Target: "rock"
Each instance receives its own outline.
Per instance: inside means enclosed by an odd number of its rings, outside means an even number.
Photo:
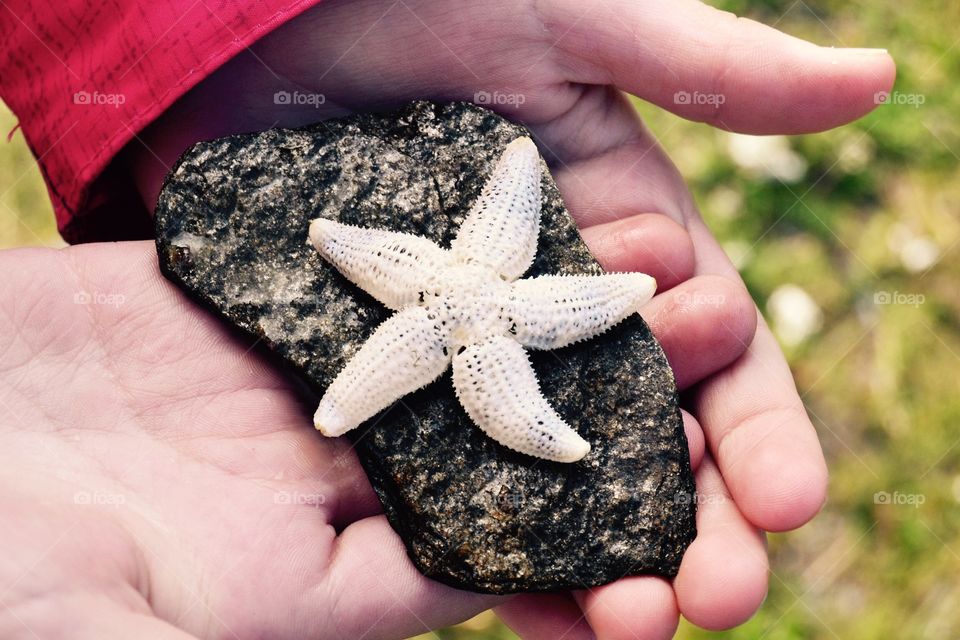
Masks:
[[[429,577],[460,588],[499,594],[584,588],[639,574],[676,575],[683,552],[695,536],[694,486],[673,376],[660,347],[638,315],[600,337],[562,350],[529,353],[547,399],[594,447],[588,456],[576,464],[550,463],[503,449],[470,422],[454,396],[449,371],[436,382],[402,400],[349,435],[390,520],[419,570]],[[309,220],[318,216],[423,235],[447,246],[505,144],[527,131],[476,105],[416,102],[393,114],[352,116],[296,130],[274,130],[199,143],[186,152],[167,179],[157,207],[157,245],[162,271],[191,297],[257,339],[320,394],[389,311],[325,264],[306,241]],[[544,174],[541,236],[536,260],[529,273],[597,273],[599,268],[585,247],[548,171]]]

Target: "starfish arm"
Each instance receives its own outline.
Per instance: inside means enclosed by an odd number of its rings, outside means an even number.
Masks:
[[[314,418],[316,428],[328,436],[338,436],[356,427],[405,395],[425,386],[440,376],[446,369],[451,359],[446,348],[445,337],[440,327],[425,308],[414,306],[400,311],[380,325],[350,360],[328,388],[321,400]]]
[[[460,262],[480,264],[492,269],[504,278],[511,281],[520,277],[531,265],[535,256],[540,220],[541,198],[540,188],[541,176],[541,160],[535,144],[526,136],[509,143],[477,200],[468,213],[451,247],[454,255]]]
[[[542,276],[518,281],[511,286],[512,294],[505,311],[511,324],[511,331],[518,342],[532,349],[556,349],[599,335],[635,312],[655,295],[656,283],[652,277],[639,273],[595,275],[564,275]]]
[[[331,263],[348,279],[388,307],[396,311],[421,299],[421,293],[430,288],[440,269],[454,263],[451,253],[425,238],[397,232],[352,226],[320,218],[311,222],[309,234],[311,242],[325,260]]]
[[[522,346],[511,338],[498,336],[468,347],[453,358],[453,381],[458,398],[470,417],[487,435],[506,447],[528,455],[559,462],[576,462],[590,451],[590,445],[567,424],[548,403],[542,394],[534,371]]]

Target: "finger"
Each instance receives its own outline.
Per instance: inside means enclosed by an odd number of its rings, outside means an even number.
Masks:
[[[645,137],[634,107],[619,92],[591,88],[582,94],[576,105],[556,121],[536,129],[537,140],[542,152],[553,159],[553,175],[567,207],[581,229],[581,234],[591,251],[607,271],[642,271],[656,278],[661,292],[692,276],[694,257],[688,235],[682,225],[681,209],[672,199],[674,174],[633,170],[639,158],[656,147]],[[584,118],[592,121],[594,126],[584,127]]]
[[[690,278],[694,270],[693,245],[685,229],[674,221],[660,214],[643,214],[622,219],[581,229],[581,234],[590,251],[607,272],[641,272],[652,276],[657,282],[658,291],[663,292]]]
[[[655,640],[672,638],[678,626],[679,612],[673,588],[667,580],[652,576],[636,576],[624,578],[609,584],[583,591],[575,592],[575,596],[597,637],[606,640]]]
[[[533,640],[543,638],[561,638],[565,640],[590,640],[596,637],[586,620],[577,602],[568,594],[522,594],[495,608],[496,613],[504,623],[520,637]]]
[[[556,0],[542,4],[541,20],[556,44],[559,60],[573,82],[614,85],[685,117],[744,133],[799,133],[827,129],[858,118],[876,107],[875,93],[891,89],[895,73],[894,63],[885,51],[820,47],[752,21],[740,18],[693,0],[679,0],[670,3],[619,1],[586,4],[573,0]]]
[[[688,197],[685,184],[673,166],[655,161],[661,151],[651,135],[643,130],[632,105],[621,105],[617,108],[629,109],[633,120],[632,126],[625,125],[619,131],[619,139],[610,141],[598,154],[587,157],[580,156],[577,150],[584,147],[576,134],[567,141],[573,145],[569,148],[563,143],[553,144],[552,152],[560,155],[560,165],[552,172],[569,210],[581,229],[638,215],[653,213],[662,214],[681,225],[685,225],[682,201]]]
[[[384,516],[375,516],[352,523],[339,536],[323,581],[317,588],[324,597],[312,597],[315,602],[334,602],[336,606],[317,618],[318,622],[338,630],[341,637],[358,638],[384,638],[407,637],[460,622],[486,609],[504,602],[505,598],[458,590],[426,578],[415,568],[398,536],[392,529]]]
[[[564,594],[529,594],[516,597],[495,609],[502,620],[522,638],[667,638],[672,637],[678,622],[677,606],[670,583],[658,577],[640,576],[625,578],[610,584],[576,593],[576,602]],[[702,432],[695,418],[685,411],[681,411],[693,469],[699,468],[704,455],[704,441]]]
[[[756,326],[756,332],[743,359],[701,386],[695,405],[708,445],[733,495],[751,522],[764,529],[778,531],[796,528],[814,516],[825,500],[827,471],[815,430],[806,415],[781,350],[754,308],[750,325],[731,323],[727,327]],[[739,283],[739,275],[700,218],[682,180],[673,164],[644,130],[623,125],[618,133],[624,143],[614,146],[594,157],[577,161],[559,170],[571,184],[564,194],[573,211],[592,202],[603,202],[612,220],[628,215],[632,201],[643,201],[645,210],[666,214],[685,223],[694,244],[697,275],[715,274]],[[695,380],[714,365],[704,362],[719,345],[702,345],[700,355],[665,323],[653,331],[662,342],[672,346],[665,349],[681,385],[690,383],[683,378],[692,366]],[[715,291],[699,291],[700,301],[710,300]],[[652,313],[658,295],[643,311],[646,318]],[[736,334],[728,330],[716,333],[728,340]],[[643,176],[656,176],[656,184],[645,183]],[[683,291],[679,286],[668,293],[676,296]]]
[[[554,175],[568,208],[581,226],[588,246],[599,254],[605,268],[629,261],[638,270],[661,270],[671,284],[687,274],[685,239],[668,220],[684,220],[684,203],[691,200],[676,170],[640,125],[636,113],[629,104],[613,96],[588,93],[582,99],[589,101],[608,99],[605,109],[592,105],[584,113],[599,109],[610,126],[604,143],[608,148],[594,156],[577,159],[580,155],[565,144],[553,129],[538,129],[538,142],[560,164]],[[689,281],[655,297],[641,312],[667,353],[681,390],[731,362],[749,346],[756,324],[756,313],[752,302],[735,272],[733,278]],[[674,256],[668,260],[659,260],[654,247],[648,250],[646,241],[617,243],[616,234],[624,235],[628,229],[670,242],[663,252]],[[565,141],[579,147],[583,135],[576,121],[570,120],[564,123],[573,134]],[[650,214],[630,217],[637,211],[645,210],[668,214],[661,220]],[[606,251],[605,243],[613,243],[613,250]]]
[[[743,354],[752,340],[756,324],[756,314],[752,302],[743,286],[729,279],[716,276],[698,276],[654,298],[641,308],[641,314],[662,346],[676,378],[679,390],[683,390],[728,366]]]
[[[723,480],[713,462],[708,457],[697,472],[697,536],[685,553],[673,585],[681,613],[694,624],[712,630],[726,629],[742,623],[751,617],[761,604],[766,594],[768,565],[763,534],[750,524],[740,513],[724,487]]]
[[[705,449],[705,441],[703,432],[697,420],[689,413],[685,410],[680,409],[691,460],[691,466],[694,471],[698,469],[703,460]]]
[[[817,513],[825,501],[828,474],[817,434],[805,411],[788,366],[776,341],[760,317],[755,337],[743,357],[732,366],[716,375],[699,388],[694,400],[695,412],[702,423],[710,450],[717,461],[726,483],[745,516],[758,527],[770,531],[783,531],[801,526]],[[736,273],[734,268],[702,222],[692,221],[691,230],[698,253],[698,273]]]

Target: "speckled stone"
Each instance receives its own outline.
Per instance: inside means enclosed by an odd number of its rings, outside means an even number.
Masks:
[[[639,574],[674,575],[695,531],[694,486],[673,376],[660,347],[641,318],[635,315],[601,337],[560,350],[529,353],[548,401],[593,447],[587,457],[575,464],[551,463],[517,454],[498,445],[472,424],[455,398],[449,372],[433,383],[348,434],[389,518],[419,570],[431,578],[465,589],[500,594],[584,588]],[[476,105],[416,102],[392,114],[355,116],[296,130],[275,130],[199,143],[186,152],[167,179],[157,207],[157,245],[162,272],[195,300],[260,341],[319,395],[389,312],[327,265],[307,243],[308,220],[320,216],[354,224],[415,233],[447,246],[505,144],[527,131]],[[586,249],[549,173],[544,171],[542,222],[537,258],[528,276],[550,273],[597,273],[599,268]],[[313,429],[305,415],[303,429]]]

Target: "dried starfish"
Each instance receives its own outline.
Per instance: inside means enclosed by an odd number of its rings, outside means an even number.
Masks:
[[[309,238],[320,254],[350,280],[397,313],[378,327],[326,390],[314,418],[316,427],[325,435],[338,437],[403,397],[437,379],[452,362],[455,392],[468,415],[486,434],[506,447],[537,457],[560,462],[575,462],[587,454],[591,446],[546,402],[524,348],[555,349],[599,335],[640,308],[656,291],[655,279],[640,273],[593,275],[551,275],[519,279],[531,265],[536,253],[541,204],[541,160],[535,144],[524,136],[508,144],[480,196],[467,215],[450,249],[442,248],[426,238],[396,232],[352,226],[316,218],[310,225]]]

